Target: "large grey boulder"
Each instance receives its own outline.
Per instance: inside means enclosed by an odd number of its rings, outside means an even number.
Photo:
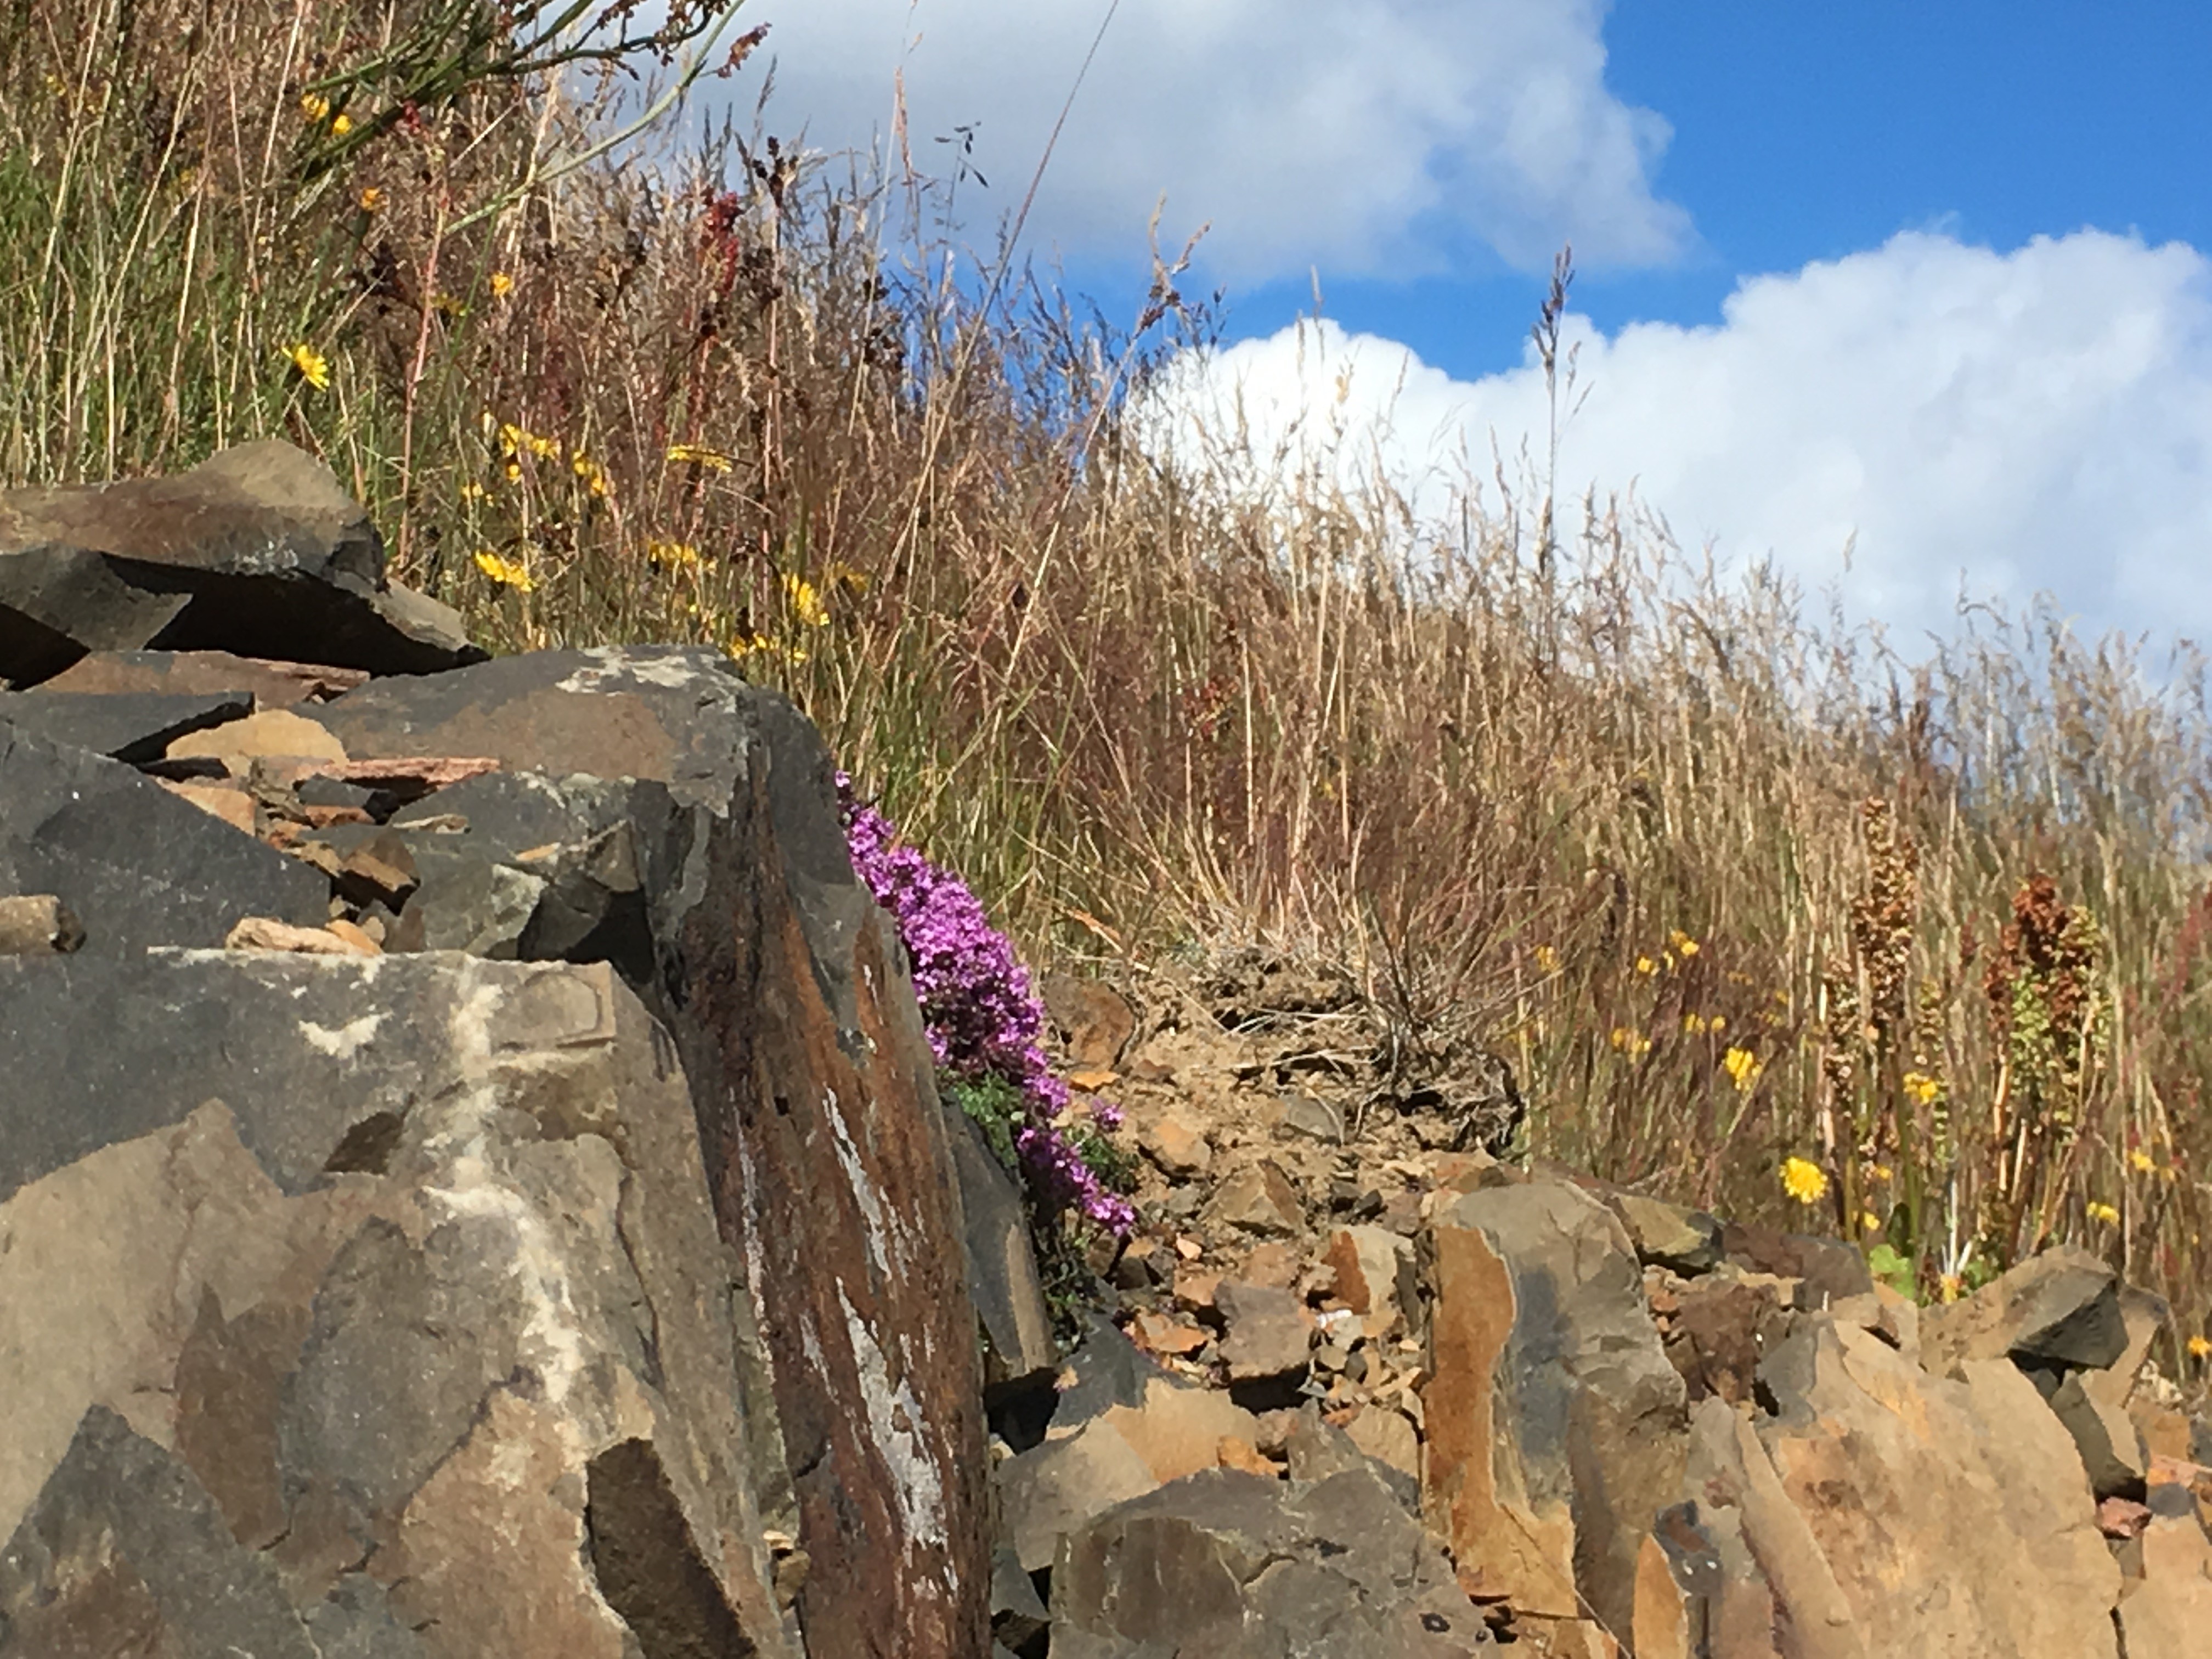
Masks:
[[[610,898],[579,901],[582,918],[619,911],[618,857],[597,864],[599,811],[576,775],[654,786],[645,795],[624,792],[650,958],[611,955],[666,1027],[691,1091],[718,1221],[763,1310],[764,1345],[808,1562],[799,1607],[814,1651],[965,1655],[986,1644],[990,1575],[976,1318],[1031,1364],[1044,1322],[1034,1277],[971,1267],[1027,1256],[1016,1209],[965,1197],[1003,1174],[957,1153],[959,1132],[934,1094],[933,1066],[894,928],[854,878],[837,814],[832,763],[817,734],[787,700],[745,684],[720,653],[698,647],[641,647],[532,653],[427,678],[382,679],[303,712],[328,727],[353,758],[465,754],[556,782],[551,861]],[[475,799],[497,863],[509,868],[532,848],[506,849],[537,807],[489,782]],[[576,924],[545,927],[541,895],[513,945],[580,952]],[[452,791],[422,803],[429,817],[451,815]]]
[[[0,1007],[44,1018],[95,1064],[59,1067],[0,1096],[0,1137],[14,1157],[0,1199],[0,1395],[9,1401],[0,1462],[0,1655],[99,1653],[132,1651],[473,1656],[489,1652],[773,1654],[795,1651],[771,1586],[768,1512],[788,1509],[788,1483],[734,1257],[718,1238],[690,1100],[655,1023],[607,967],[495,963],[457,955],[375,960],[159,951],[130,960],[0,963]]]

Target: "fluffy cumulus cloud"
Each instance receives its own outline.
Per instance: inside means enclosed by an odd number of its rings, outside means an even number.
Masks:
[[[1164,240],[1211,222],[1203,256],[1210,273],[1241,284],[1320,267],[1334,275],[1430,271],[1483,249],[1518,265],[1540,265],[1570,238],[1586,264],[1668,259],[1686,240],[1686,216],[1655,195],[1650,173],[1670,131],[1656,114],[1624,105],[1604,87],[1603,0],[1347,0],[1336,7],[1285,6],[1277,0],[1121,0],[1044,178],[1029,225],[1034,246],[1073,257],[1142,258],[1147,219],[1164,195]],[[1103,0],[750,0],[744,20],[769,22],[777,93],[769,119],[779,131],[804,124],[811,147],[864,149],[892,143],[895,78],[903,93],[908,147],[918,168],[946,175],[955,158],[938,140],[974,125],[974,161],[990,186],[963,185],[976,224],[1018,204],[1107,9]]]
[[[1905,629],[1951,632],[1959,592],[2019,603],[2047,590],[2085,629],[2184,633],[2212,643],[2212,266],[2194,249],[2087,231],[1999,252],[1929,234],[1902,234],[1880,249],[1741,283],[1716,327],[1633,325],[1608,337],[1570,316],[1582,401],[1560,444],[1559,492],[1633,490],[1692,550],[1710,544],[1725,563],[1769,556],[1810,592],[1838,584],[1850,611]],[[1151,411],[1164,433],[1245,423],[1259,454],[1297,450],[1333,429],[1348,436],[1350,453],[1378,455],[1432,507],[1462,453],[1486,472],[1492,453],[1544,453],[1547,398],[1537,364],[1472,382],[1456,382],[1393,343],[1322,323],[1182,362],[1158,388]]]

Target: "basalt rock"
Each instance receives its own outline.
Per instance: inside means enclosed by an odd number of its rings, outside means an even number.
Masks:
[[[159,945],[219,947],[234,924],[247,915],[265,915],[302,925],[318,925],[328,916],[329,887],[322,877],[168,792],[131,767],[86,750],[50,743],[0,720],[0,891],[52,895],[77,919],[85,954],[112,955]]]
[[[1193,1475],[1107,1510],[1068,1539],[1053,1573],[1053,1659],[1171,1659],[1175,1655],[1231,1654],[1260,1659],[1439,1659],[1496,1650],[1484,1617],[1455,1583],[1450,1565],[1373,1468],[1358,1466],[1306,1485],[1289,1483],[1224,1468]]]
[[[158,951],[128,960],[0,963],[0,1009],[45,1030],[73,1060],[0,1102],[9,1162],[0,1195],[0,1389],[9,1401],[0,1481],[0,1654],[156,1651],[459,1656],[491,1652],[783,1654],[794,1650],[770,1582],[763,1514],[789,1492],[735,1261],[716,1237],[690,1100],[654,1022],[607,968]]]
[[[0,674],[21,688],[53,677],[90,652],[151,647],[185,651],[217,649],[250,656],[280,657],[312,638],[318,656],[336,665],[386,673],[428,673],[483,658],[448,608],[386,580],[381,541],[365,514],[323,464],[288,444],[272,441],[240,445],[183,474],[94,485],[0,491]]]
[[[943,1105],[896,935],[850,870],[824,748],[788,702],[746,685],[716,653],[563,653],[363,686],[320,706],[298,779],[200,757],[148,763],[236,793],[251,810],[227,823],[126,765],[0,727],[0,889],[52,898],[83,920],[82,951],[0,963],[0,1200],[9,1205],[0,1272],[33,1274],[0,1300],[12,1433],[0,1449],[3,1607],[35,1653],[70,1650],[104,1605],[123,1609],[149,1650],[409,1653],[970,1655],[988,1647],[991,1602],[978,1310],[1000,1374],[1049,1365],[1049,1328],[1012,1188]],[[244,946],[298,937],[370,952],[334,957]],[[167,1495],[130,1515],[115,1495],[134,1480]],[[336,553],[312,580],[360,574]]]

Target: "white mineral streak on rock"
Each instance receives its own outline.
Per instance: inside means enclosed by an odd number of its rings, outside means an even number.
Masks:
[[[335,1030],[306,1020],[301,1022],[301,1030],[310,1046],[325,1055],[342,1060],[349,1060],[374,1037],[385,1017],[380,1012],[363,1015]]]
[[[947,1543],[941,1474],[921,1443],[915,1427],[925,1419],[910,1382],[902,1379],[894,1389],[886,1359],[871,1329],[853,1308],[841,1284],[838,1292],[854,1352],[872,1444],[879,1450],[894,1482],[909,1554],[920,1548],[941,1547]]]
[[[887,1219],[839,1108],[838,1098],[834,1090],[824,1088],[824,1110],[840,1162],[865,1218],[868,1257],[878,1275],[886,1275],[899,1258],[897,1233]]]

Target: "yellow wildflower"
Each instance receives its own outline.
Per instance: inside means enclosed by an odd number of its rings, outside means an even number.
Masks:
[[[1732,1046],[1723,1057],[1723,1067],[1740,1092],[1749,1092],[1764,1068],[1750,1050]]]
[[[1716,1014],[1711,1018],[1707,1024],[1707,1029],[1712,1033],[1717,1035],[1724,1030],[1727,1024],[1727,1020],[1724,1015]]]
[[[1630,1028],[1619,1026],[1611,1032],[1610,1040],[1613,1047],[1632,1060],[1641,1059],[1653,1046],[1652,1039]]]
[[[1860,1223],[1863,1231],[1871,1232],[1881,1231],[1883,1224],[1879,1217],[1870,1212],[1861,1212]]]
[[[463,502],[484,500],[489,493],[482,483],[473,481],[463,483],[459,488],[458,494]]]
[[[1802,1205],[1809,1206],[1818,1202],[1826,1194],[1829,1184],[1827,1176],[1819,1166],[1801,1158],[1792,1157],[1785,1160],[1780,1175],[1786,1195]]]
[[[441,291],[433,295],[430,308],[451,319],[458,319],[467,314],[467,307],[453,295]]]
[[[506,270],[495,270],[489,276],[489,289],[495,298],[503,299],[512,293],[516,284],[514,277]]]
[[[522,470],[519,461],[511,459],[505,464],[504,475],[510,483],[520,479]]]
[[[2089,1219],[2115,1225],[2120,1218],[2118,1211],[2110,1204],[2100,1201],[2091,1201],[2085,1207],[2085,1212]]]
[[[327,390],[330,384],[329,365],[326,357],[310,344],[303,342],[294,345],[287,352],[287,357],[303,380],[318,391]]]
[[[1956,1302],[1964,1292],[1964,1275],[1955,1273],[1948,1273],[1940,1275],[1937,1280],[1937,1286],[1941,1300],[1945,1303]]]
[[[1702,1035],[1708,1030],[1708,1023],[1703,1016],[1694,1012],[1683,1015],[1683,1029],[1686,1033],[1691,1035]]]
[[[1656,964],[1650,956],[1638,956],[1635,964],[1636,973],[1644,975],[1650,975],[1656,971]]]
[[[732,470],[733,463],[729,456],[705,446],[686,443],[680,443],[671,447],[667,453],[667,459],[673,463],[700,465],[717,471],[726,473]]]
[[[2212,1340],[2199,1334],[2188,1340],[2187,1349],[2191,1357],[2202,1361],[2212,1356]]]
[[[803,577],[795,573],[787,572],[783,574],[782,582],[787,596],[800,621],[808,625],[818,627],[829,623],[830,616],[815,587]]]
[[[841,561],[832,561],[824,572],[827,582],[843,589],[850,598],[857,599],[866,594],[870,586],[870,579],[867,574]]]
[[[331,131],[334,136],[343,137],[351,131],[352,124],[349,116],[341,112],[332,118],[331,124]]]
[[[1540,944],[1534,948],[1534,957],[1536,965],[1540,971],[1548,973],[1557,971],[1560,961],[1556,950],[1547,944]]]
[[[373,215],[380,212],[387,204],[386,193],[383,189],[372,185],[362,189],[358,195],[358,204],[364,212]]]
[[[527,592],[534,590],[534,582],[524,563],[506,558],[492,551],[480,550],[474,554],[474,562],[485,576],[498,585],[514,587],[518,592]]]
[[[299,108],[303,118],[311,124],[319,125],[330,118],[331,106],[327,99],[315,93],[308,93],[302,95],[299,102]]]
[[[1917,1071],[1906,1073],[1902,1080],[1902,1086],[1905,1093],[1918,1104],[1926,1105],[1935,1101],[1941,1092],[1942,1085],[1935,1078]]]
[[[1887,1183],[1893,1180],[1893,1172],[1890,1166],[1878,1162],[1869,1165],[1868,1173],[1872,1179],[1878,1182]]]
[[[648,541],[646,550],[648,559],[658,564],[690,570],[702,568],[704,561],[695,545],[686,543],[675,543],[656,539]]]
[[[738,659],[752,654],[771,655],[793,665],[804,663],[808,654],[802,647],[783,645],[765,635],[753,633],[732,637],[725,647],[729,654]]]
[[[2154,1168],[2154,1161],[2149,1155],[2140,1148],[2135,1148],[2128,1153],[2128,1162],[2137,1172],[2148,1173]]]
[[[1678,928],[1670,933],[1670,941],[1676,952],[1685,958],[1692,957],[1698,954],[1700,948],[1698,941]]]

